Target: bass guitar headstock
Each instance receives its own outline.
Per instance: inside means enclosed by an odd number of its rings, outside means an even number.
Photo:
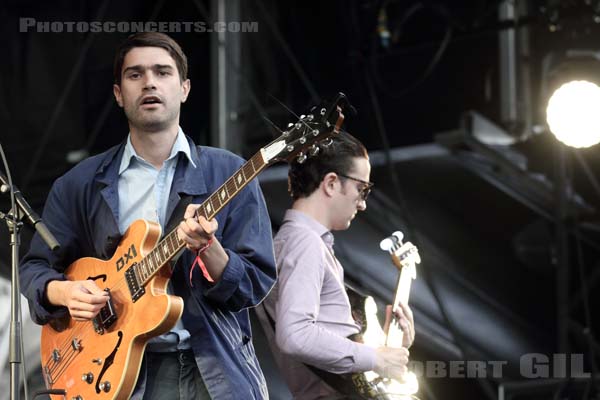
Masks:
[[[413,279],[416,278],[416,269],[415,265],[420,263],[421,259],[417,247],[410,242],[403,243],[404,235],[401,231],[397,231],[380,242],[380,247],[381,249],[390,253],[394,265],[400,270],[404,268],[408,268],[412,270]]]

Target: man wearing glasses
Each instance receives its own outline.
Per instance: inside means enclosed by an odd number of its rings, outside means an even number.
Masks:
[[[383,347],[373,348],[348,338],[360,332],[359,326],[354,322],[344,284],[344,270],[334,254],[334,240],[332,231],[347,229],[358,211],[365,211],[367,197],[373,185],[369,180],[371,167],[366,149],[357,139],[346,133],[339,133],[329,146],[321,148],[319,156],[307,159],[303,164],[293,164],[290,168],[288,182],[293,205],[286,213],[281,228],[273,240],[279,278],[264,304],[271,324],[275,331],[275,344],[271,343],[276,360],[295,399],[345,399],[339,388],[334,388],[322,380],[320,371],[339,374],[374,371],[382,376],[398,379],[405,373],[409,354],[406,348],[395,349]],[[395,310],[406,333],[404,345],[408,348],[414,337],[412,314],[408,308]]]

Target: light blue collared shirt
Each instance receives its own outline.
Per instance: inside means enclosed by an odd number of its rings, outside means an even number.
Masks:
[[[131,142],[131,135],[128,136],[119,168],[119,180],[118,184],[119,198],[119,229],[122,235],[133,221],[141,218],[159,223],[163,231],[167,223],[166,218],[167,205],[170,191],[180,153],[187,157],[192,167],[197,168],[191,157],[190,145],[180,127],[177,136],[169,156],[160,169],[156,168],[137,154]],[[184,329],[182,324],[180,320],[170,333],[154,338],[148,342],[148,351],[173,351],[177,349],[190,348],[189,339],[190,335],[188,331]]]
[[[170,190],[178,160],[179,153],[183,153],[195,169],[196,166],[191,157],[189,145],[181,128],[179,128],[178,134],[169,156],[159,170],[137,154],[131,142],[131,135],[128,136],[119,169],[119,228],[122,235],[135,219],[145,219],[159,223],[163,229],[166,225],[166,211]]]

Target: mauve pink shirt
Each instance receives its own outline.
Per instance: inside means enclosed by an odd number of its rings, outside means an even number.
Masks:
[[[277,283],[263,304],[276,323],[276,345],[272,345],[276,360],[295,399],[308,399],[331,398],[336,392],[323,382],[302,363],[309,364],[326,371],[340,373],[371,371],[375,366],[375,349],[346,338],[360,331],[352,318],[350,305],[343,282],[343,269],[333,252],[333,235],[326,227],[302,212],[290,209],[286,212],[283,225],[273,240],[278,272]]]

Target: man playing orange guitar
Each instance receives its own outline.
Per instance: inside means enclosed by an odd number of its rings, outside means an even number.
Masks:
[[[408,349],[414,338],[413,315],[407,305],[394,310],[404,331],[403,348],[382,347],[374,348],[348,338],[360,332],[359,326],[354,322],[344,284],[344,270],[334,254],[334,239],[331,231],[348,229],[357,212],[366,210],[366,201],[372,185],[369,181],[371,169],[367,151],[357,139],[343,132],[334,138],[330,146],[322,146],[319,156],[307,160],[302,164],[292,164],[289,173],[289,190],[294,202],[291,209],[286,212],[283,223],[274,240],[274,245],[278,271],[278,281],[264,303],[275,329],[276,346],[275,357],[295,399],[337,399],[346,398],[339,389],[327,384],[313,367],[330,373],[339,374],[374,371],[381,376],[400,380],[407,370]]]
[[[74,281],[68,280],[62,272],[76,260],[87,257],[109,260],[130,224],[141,218],[161,224],[163,234],[181,198],[191,198],[191,203],[172,225],[187,248],[178,257],[167,291],[183,298],[183,315],[170,331],[152,339],[147,344],[136,385],[131,395],[134,399],[262,399],[268,397],[265,381],[254,352],[247,309],[259,303],[269,291],[276,278],[269,217],[257,181],[251,182],[211,220],[194,216],[199,204],[220,187],[243,163],[242,159],[224,150],[195,145],[179,126],[180,108],[189,95],[191,87],[187,74],[187,60],[179,45],[168,36],[158,33],[141,33],[130,36],[117,51],[114,73],[114,97],[128,119],[130,132],[123,143],[80,163],[55,182],[46,202],[43,218],[60,243],[61,250],[53,254],[35,237],[21,267],[21,289],[29,301],[32,316],[37,323],[44,324],[70,317],[74,321],[91,321],[109,302],[109,292],[100,288],[98,277]],[[141,250],[133,248],[127,250],[106,273],[126,267]],[[77,373],[76,380],[93,381],[98,377],[84,370]],[[116,388],[102,382],[97,398],[106,391],[109,397]],[[46,379],[51,381],[59,372],[48,369]],[[59,366],[63,356],[57,351],[52,357]],[[100,364],[106,355],[99,354],[93,362]],[[74,341],[71,346],[79,352],[80,342]],[[118,398],[128,398],[130,393],[123,393]],[[126,351],[116,346],[114,352]],[[109,368],[126,368],[124,364]],[[202,268],[193,268],[196,261]]]

